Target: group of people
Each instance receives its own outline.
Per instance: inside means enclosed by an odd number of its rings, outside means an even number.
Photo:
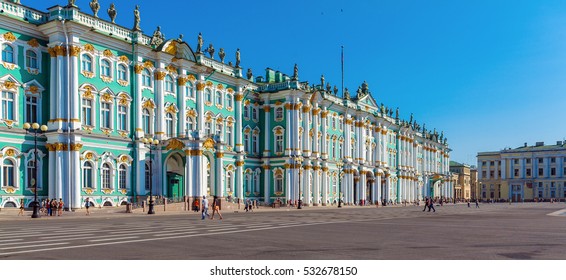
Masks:
[[[46,199],[42,200],[41,205],[41,213],[42,213],[47,216],[62,216],[64,205],[64,201],[60,198],[58,202],[56,199],[50,199],[52,200]]]
[[[436,202],[432,199],[433,198],[427,197],[425,201],[425,206],[423,210],[423,213],[428,207],[428,211],[429,213],[432,209],[434,213],[435,211],[436,213],[436,211],[434,207],[434,202]]]
[[[209,219],[214,219],[214,218],[215,213],[218,213],[219,218],[223,220],[223,218],[220,212],[220,199],[216,196],[213,197],[213,202],[212,207],[213,211],[212,216],[208,213],[209,204],[208,199],[204,195],[201,202],[202,206],[202,216],[201,220],[203,220],[207,217],[211,218]]]

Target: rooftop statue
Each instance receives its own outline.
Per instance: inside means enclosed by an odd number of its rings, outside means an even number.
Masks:
[[[331,92],[332,87],[331,86],[329,83],[330,82],[327,82],[326,89],[327,92]]]
[[[116,11],[114,3],[111,3],[110,7],[107,11],[108,14],[110,18],[112,23],[115,23],[115,19],[117,14],[117,11]]]
[[[226,54],[225,53],[223,48],[220,48],[219,55],[219,57],[222,63],[224,63],[224,59]]]
[[[179,36],[177,40],[179,43],[183,42],[183,34],[179,34]]]
[[[75,5],[75,3],[77,1],[73,0],[69,0],[68,2],[68,6],[78,7]]]
[[[133,30],[136,31],[141,31],[140,24],[140,16],[139,5],[136,5],[136,7],[134,11],[134,25]]]
[[[294,73],[292,79],[293,80],[295,81],[298,80],[298,66],[296,63],[294,66]]]
[[[366,81],[365,80],[362,84],[361,89],[362,93],[367,94],[369,91],[368,85]]]
[[[215,50],[212,43],[210,43],[208,48],[207,48],[206,52],[208,52],[211,58],[213,58],[215,51]]]
[[[338,91],[338,89],[336,85],[335,84],[334,88],[333,92],[334,90],[334,95],[337,95]]]
[[[248,68],[247,73],[247,79],[249,80],[253,78],[253,76],[252,69],[250,68]]]
[[[153,48],[160,46],[164,41],[164,37],[160,30],[160,26],[157,26],[157,28],[154,32],[150,42],[150,46],[155,47]]]
[[[325,88],[324,87],[325,81],[324,75],[321,75],[321,80],[320,78],[321,82],[321,89]]]
[[[345,90],[343,94],[344,94],[344,99],[349,100],[350,100],[350,94],[347,87],[346,89],[345,87]]]
[[[411,113],[410,118],[409,124],[412,124],[413,122],[413,113]]]
[[[202,35],[199,31],[199,33],[197,41],[197,47],[196,52],[198,53],[202,53],[203,41],[204,43],[202,36]]]
[[[100,8],[100,3],[99,5],[98,0],[92,0],[89,5],[90,5],[91,9],[93,12],[95,18],[98,18],[98,15],[97,15]]]
[[[399,107],[396,108],[395,117],[397,119],[399,119]]]
[[[239,66],[240,62],[240,49],[238,48],[236,52],[236,62],[235,67],[237,68],[241,67]]]

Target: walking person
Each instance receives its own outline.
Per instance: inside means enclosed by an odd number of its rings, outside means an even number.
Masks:
[[[18,216],[22,215],[23,217],[24,213],[24,201],[22,198],[20,201],[20,209],[18,215]]]
[[[431,199],[429,203],[429,208],[428,212],[431,212],[429,211],[433,210],[433,212],[435,212],[434,203],[435,202]]]
[[[58,204],[56,199],[52,199],[51,202],[51,206],[52,210],[51,212],[51,216],[57,215],[58,208]]]
[[[422,209],[423,213],[428,207],[429,209],[430,198],[427,197],[425,201],[425,205],[423,211]]]
[[[213,205],[212,204],[213,212],[211,218],[212,219],[214,219],[214,214],[217,213],[222,221],[223,218],[219,210],[220,206],[219,207],[220,201],[219,201],[220,199],[216,196],[214,196]]]
[[[210,217],[210,215],[208,213],[208,206],[209,204],[207,199],[206,196],[203,195],[202,200],[202,219],[200,220],[204,220],[206,215],[206,217]]]
[[[470,201],[468,198],[467,203],[468,208],[470,208]]]
[[[90,215],[89,206],[90,208],[90,203],[89,198],[86,198],[85,203],[86,212],[86,216],[89,216]]]
[[[479,201],[477,198],[475,202],[476,208],[479,208]]]
[[[51,200],[47,199],[45,201],[46,212],[46,216],[50,216],[51,214],[51,208],[50,201]]]

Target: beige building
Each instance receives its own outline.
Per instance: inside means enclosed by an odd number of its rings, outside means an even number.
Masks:
[[[521,148],[507,149],[497,152],[478,152],[478,171],[479,199],[485,199],[524,201],[559,199],[564,199],[566,195],[566,144],[561,141],[557,141],[556,145],[546,145],[542,142],[538,142],[533,146],[528,146],[526,142]]]
[[[470,170],[470,177],[471,195],[471,199],[474,200],[478,198],[479,198],[480,190],[479,192],[478,175],[478,169],[473,166],[472,166]]]
[[[454,180],[455,180],[454,184],[455,198],[458,200],[466,200],[471,198],[471,169],[469,165],[460,163],[451,160],[450,165],[450,171],[454,176]]]

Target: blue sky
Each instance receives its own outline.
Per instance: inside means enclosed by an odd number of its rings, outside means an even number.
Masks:
[[[322,73],[331,84],[341,87],[340,46],[345,48],[345,85],[352,93],[365,79],[376,101],[392,108],[400,107],[401,118],[408,119],[412,112],[416,120],[428,128],[443,131],[449,142],[452,160],[475,165],[477,152],[493,151],[539,141],[553,143],[566,137],[564,122],[566,82],[566,1],[437,1],[398,0],[378,1],[309,1],[299,0],[277,1],[117,1],[117,23],[127,27],[133,26],[133,10],[136,3],[141,6],[141,26],[145,34],[152,34],[158,24],[167,38],[177,38],[179,34],[195,49],[197,35],[201,31],[206,45],[213,43],[216,51],[223,47],[227,53],[226,61],[234,61],[235,49],[241,48],[241,64],[244,69],[252,68],[255,76],[263,75],[266,67],[292,75],[294,62],[298,64],[300,79],[318,84]],[[67,1],[38,0],[21,2],[40,10],[57,4],[66,5]],[[106,10],[112,1],[99,0],[102,7],[99,15],[107,20]],[[91,13],[87,0],[76,0],[83,12]]]

